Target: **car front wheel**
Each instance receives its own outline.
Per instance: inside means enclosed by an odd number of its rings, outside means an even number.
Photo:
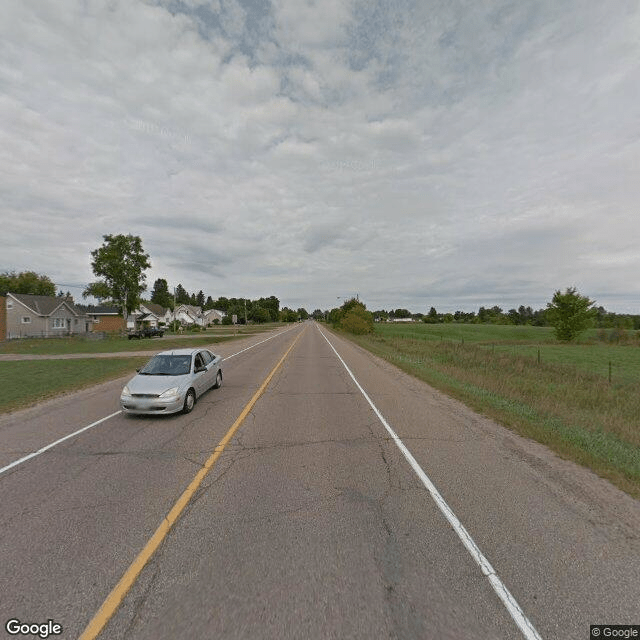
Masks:
[[[213,388],[216,389],[220,388],[222,385],[222,371],[218,370],[215,383],[214,382]]]
[[[195,405],[195,393],[193,389],[189,389],[185,398],[183,409],[183,413],[187,414],[191,412]]]

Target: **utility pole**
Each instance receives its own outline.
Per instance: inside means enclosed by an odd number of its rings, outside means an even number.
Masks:
[[[245,315],[245,327],[247,324],[247,314],[246,299],[244,299],[244,309]]]

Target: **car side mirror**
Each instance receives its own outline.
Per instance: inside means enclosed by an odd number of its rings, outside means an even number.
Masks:
[[[199,373],[205,371],[206,371],[206,367],[202,366],[200,366],[195,368],[195,373]]]

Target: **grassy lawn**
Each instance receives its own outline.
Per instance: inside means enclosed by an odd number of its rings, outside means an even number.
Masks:
[[[114,353],[126,351],[159,351],[174,348],[183,348],[191,346],[201,346],[258,334],[283,325],[274,323],[265,325],[231,326],[223,326],[211,328],[204,332],[186,333],[182,335],[168,334],[161,338],[139,339],[130,340],[126,338],[116,337],[108,337],[100,340],[77,336],[62,338],[38,338],[18,339],[0,343],[0,353],[48,355],[79,353]]]
[[[375,333],[368,336],[347,336],[361,346],[521,434],[545,444],[562,456],[589,467],[636,497],[640,497],[640,348],[636,346],[619,346],[588,342],[590,337],[580,344],[562,344],[555,341],[552,330],[547,328],[480,325],[399,325],[381,324],[375,326]],[[608,383],[608,364],[612,361],[612,384]],[[539,364],[537,358],[538,348],[541,355]]]
[[[128,374],[134,375],[136,368],[142,366],[147,360],[146,356],[133,358],[105,358],[0,362],[0,379],[4,380],[0,388],[0,413],[11,411],[26,407],[64,392],[84,388]]]

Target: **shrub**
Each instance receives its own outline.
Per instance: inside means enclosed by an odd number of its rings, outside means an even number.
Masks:
[[[360,304],[353,307],[347,312],[340,322],[341,328],[350,333],[357,335],[362,335],[374,332],[373,315],[366,310],[365,306]]]

